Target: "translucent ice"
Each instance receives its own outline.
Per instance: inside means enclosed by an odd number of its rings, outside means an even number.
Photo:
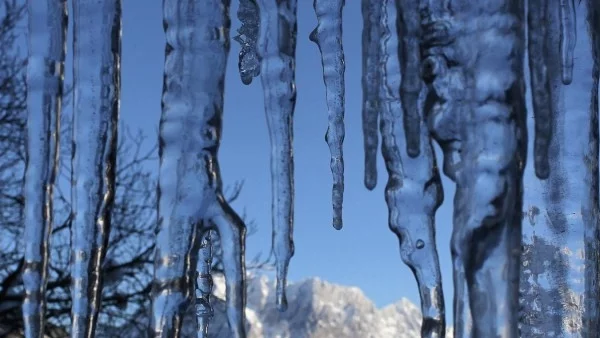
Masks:
[[[380,52],[379,48],[381,7],[381,0],[362,0],[361,4],[363,21],[362,42],[362,90],[363,94],[362,105],[362,124],[364,141],[365,163],[364,184],[370,190],[374,189],[377,183],[377,169],[376,165],[378,141],[378,130],[379,108],[378,96],[380,85]]]
[[[72,337],[93,337],[101,302],[102,286],[102,267],[108,243],[114,197],[118,123],[120,99],[121,18],[121,0],[90,1],[74,0],[73,5],[74,110],[73,119],[72,195],[74,216],[71,234],[71,257]]]
[[[62,102],[66,45],[67,15],[66,1],[41,2],[32,0],[27,3],[29,18],[29,53],[27,71],[27,161],[24,186],[25,211],[23,220],[25,245],[22,277],[25,293],[22,306],[25,334],[29,338],[41,338],[44,334],[44,329],[50,236],[53,223],[53,189],[59,165],[58,154],[61,108]]]
[[[423,72],[431,90],[426,105],[434,135],[443,147],[453,144],[460,155],[457,159],[445,160],[450,163],[452,177],[456,182],[456,195],[454,201],[454,226],[451,244],[454,273],[455,301],[455,337],[517,337],[521,227],[522,174],[526,151],[524,86],[522,65],[524,45],[523,17],[524,9],[519,2],[507,0],[490,0],[479,2],[450,1],[453,14],[452,18],[444,17],[444,8],[422,8],[423,45],[425,49]],[[445,156],[453,155],[451,151],[446,151]]]
[[[164,0],[163,5],[163,15],[166,40],[163,93],[159,137],[160,168],[159,172],[158,231],[156,241],[154,282],[152,293],[153,337],[179,337],[183,314],[193,299],[196,275],[196,266],[202,237],[212,228],[216,228],[221,240],[224,272],[226,280],[227,315],[233,338],[242,338],[246,336],[244,325],[245,287],[245,265],[244,261],[245,225],[224,199],[217,155],[221,136],[225,71],[229,47],[229,1],[213,0]]]
[[[238,66],[241,79],[243,83],[247,85],[251,84],[253,78],[260,74],[260,59],[257,53],[256,48],[259,30],[259,20],[258,6],[255,0],[239,0],[239,5],[237,13],[237,17],[241,22],[241,27],[237,30],[238,34],[233,39],[241,45],[241,50],[239,54],[239,59]]]
[[[276,300],[278,308],[283,312],[287,307],[285,289],[289,262],[294,253],[293,228],[294,167],[292,146],[293,134],[293,117],[296,100],[295,73],[295,61],[297,26],[296,20],[297,4],[296,0],[281,1],[277,0],[258,0],[260,15],[260,32],[258,42],[258,51],[261,58],[261,77],[264,95],[265,109],[271,144],[272,217],[273,229],[273,251],[276,259],[277,279],[277,285]]]
[[[397,235],[400,242],[401,257],[414,273],[419,289],[423,319],[421,329],[421,337],[445,337],[445,311],[438,255],[435,240],[435,214],[443,199],[442,185],[428,131],[424,123],[424,119],[420,119],[422,125],[420,129],[421,154],[413,158],[408,155],[404,133],[403,112],[400,96],[401,76],[399,58],[399,39],[396,27],[397,9],[396,0],[382,0],[382,35],[380,39],[382,76],[380,99],[381,114],[380,121],[382,140],[382,151],[389,177],[385,192],[385,196],[389,211],[389,227]],[[422,113],[423,100],[417,105],[419,117]]]
[[[326,135],[326,141],[329,147],[331,155],[330,165],[333,176],[332,198],[333,202],[333,226],[338,230],[342,228],[342,212],[344,185],[344,174],[343,143],[345,135],[344,119],[345,107],[345,82],[344,78],[345,72],[344,54],[342,44],[342,11],[346,0],[314,0],[313,6],[318,20],[318,25],[310,35],[310,40],[317,44],[321,54],[323,69],[323,75],[326,91],[329,120],[329,124]]]

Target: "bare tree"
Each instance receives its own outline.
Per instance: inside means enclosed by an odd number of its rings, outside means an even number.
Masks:
[[[140,132],[134,133],[128,127],[121,125],[116,184],[116,193],[109,247],[103,269],[104,283],[102,306],[98,324],[98,336],[114,332],[115,328],[136,326],[141,314],[146,314],[149,306],[156,221],[155,209],[156,201],[156,146],[147,149],[144,135]],[[25,5],[15,0],[0,0],[0,98],[0,338],[10,333],[19,336],[22,329],[21,306],[23,295],[21,283],[21,273],[23,262],[22,220],[24,204],[22,189],[25,164],[26,110],[25,54],[17,48],[25,32],[20,30],[19,24],[25,20]],[[51,251],[47,292],[47,335],[51,337],[65,337],[70,321],[70,268],[69,264],[71,215],[70,194],[71,157],[70,126],[70,115],[66,112],[63,117],[60,175],[55,194],[55,223],[51,238]],[[217,274],[221,272],[220,246],[217,234],[213,234],[214,246],[213,272]],[[239,197],[243,185],[240,181],[226,191],[231,203]],[[268,266],[268,262],[255,259],[248,268],[260,268]],[[247,222],[250,235],[255,228],[254,222]]]

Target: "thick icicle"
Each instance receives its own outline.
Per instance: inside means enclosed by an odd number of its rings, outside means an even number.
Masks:
[[[212,244],[210,231],[207,231],[202,240],[200,246],[197,274],[196,299],[196,312],[198,323],[198,338],[208,338],[208,330],[209,322],[213,315],[213,309],[210,302],[210,296],[212,292],[213,282],[211,273],[212,261]]]
[[[29,338],[40,338],[44,336],[44,327],[46,303],[45,299],[51,229],[53,224],[53,189],[58,168],[58,153],[61,107],[62,102],[66,45],[67,15],[66,1],[41,2],[30,0],[27,4],[29,19],[29,51],[27,71],[27,161],[24,186],[25,209],[24,216],[24,263],[22,277],[25,293],[22,306],[25,336]]]
[[[403,41],[400,45],[400,65],[402,76],[400,91],[403,113],[403,121],[405,133],[407,153],[412,157],[417,157],[420,153],[421,122],[418,109],[419,96],[421,92],[422,86],[420,67],[420,30],[419,4],[420,0],[405,0],[397,2],[399,14],[397,19],[398,23],[397,29],[402,32],[401,37]]]
[[[401,77],[398,55],[398,47],[399,41],[396,27],[397,9],[395,0],[384,0],[382,4],[382,35],[380,40],[382,60],[382,84],[380,97],[381,109],[380,123],[382,139],[382,151],[389,177],[385,192],[385,196],[389,211],[389,227],[397,235],[400,242],[401,257],[414,273],[419,289],[423,319],[421,329],[421,337],[445,337],[445,310],[439,262],[435,239],[435,214],[443,199],[443,191],[437,166],[427,127],[422,124],[420,137],[422,153],[414,158],[408,156],[404,136],[402,109],[399,96]],[[420,115],[422,112],[423,100],[421,99],[418,106]]]
[[[160,167],[159,172],[158,231],[156,241],[154,281],[152,293],[152,336],[157,337],[179,337],[183,314],[193,298],[200,238],[214,226],[221,237],[224,270],[226,281],[227,315],[233,338],[246,337],[244,325],[245,287],[245,265],[244,261],[245,225],[224,199],[217,155],[221,136],[225,71],[229,48],[229,0],[164,0],[163,5],[163,16],[166,39],[163,94],[159,136]]]
[[[76,0],[73,3],[74,31],[73,36],[74,70],[74,123],[73,127],[72,188],[74,218],[72,227],[71,254],[72,337],[93,337],[101,301],[102,285],[102,267],[108,243],[114,197],[118,123],[119,116],[120,94],[121,22],[121,0],[90,1]]]
[[[528,53],[530,72],[530,82],[533,106],[533,113],[535,121],[534,152],[534,161],[535,171],[538,178],[543,179],[548,178],[550,168],[548,160],[548,150],[552,136],[552,113],[551,90],[550,83],[547,72],[548,64],[548,51],[550,44],[547,33],[548,17],[548,0],[528,0]]]
[[[238,34],[233,39],[241,45],[241,50],[239,53],[239,59],[238,66],[241,79],[245,85],[251,84],[252,80],[260,74],[260,59],[257,53],[256,48],[259,30],[259,20],[258,6],[255,0],[239,0],[239,4],[237,16],[241,23],[241,27],[237,30]]]
[[[521,243],[522,171],[525,163],[527,147],[526,140],[524,90],[522,63],[523,59],[523,8],[519,1],[505,0],[491,0],[483,2],[465,2],[458,0],[451,0],[449,6],[455,13],[452,19],[444,18],[443,8],[422,8],[425,53],[424,78],[431,84],[427,107],[431,119],[438,119],[434,124],[434,133],[442,145],[450,141],[459,145],[460,159],[453,165],[457,189],[455,198],[454,227],[451,243],[454,272],[455,298],[455,337],[517,337],[520,251]]]
[[[284,312],[287,308],[287,303],[285,291],[289,262],[294,253],[293,232],[294,165],[292,144],[293,140],[293,117],[296,100],[295,71],[295,63],[297,24],[297,0],[284,1],[276,0],[258,0],[260,15],[260,32],[258,42],[258,51],[261,58],[261,77],[264,94],[265,109],[271,144],[272,215],[273,231],[273,251],[276,259],[277,279],[276,302],[279,310]]]
[[[310,40],[317,44],[322,57],[323,75],[326,91],[326,95],[328,110],[328,127],[326,135],[326,141],[329,147],[331,155],[330,165],[333,176],[332,198],[333,202],[333,225],[335,229],[341,229],[343,225],[342,216],[344,185],[344,172],[343,143],[345,135],[344,117],[345,109],[345,68],[344,53],[342,43],[342,12],[346,0],[314,0],[313,6],[318,20],[318,25],[310,35]]]
[[[562,80],[563,84],[567,85],[571,83],[573,79],[574,54],[577,37],[575,7],[574,0],[560,0],[559,8],[560,18],[560,42],[561,60]]]
[[[362,125],[364,141],[365,163],[364,183],[367,189],[372,190],[376,187],[377,181],[377,161],[378,131],[379,107],[378,96],[380,85],[380,64],[379,47],[381,7],[381,0],[362,0],[361,4],[363,21],[362,42]]]

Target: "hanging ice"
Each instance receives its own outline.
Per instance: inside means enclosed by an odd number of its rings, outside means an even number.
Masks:
[[[258,0],[260,15],[260,32],[258,42],[258,52],[261,59],[261,77],[264,94],[265,110],[271,143],[272,216],[273,230],[273,250],[276,259],[277,279],[276,303],[280,311],[285,311],[287,307],[285,289],[289,262],[294,253],[293,232],[293,211],[294,183],[293,178],[294,168],[292,144],[293,138],[293,116],[296,98],[295,75],[295,61],[297,26],[296,20],[297,4],[296,0],[281,1],[277,0]]]
[[[598,236],[598,85],[599,9],[596,0],[580,2],[576,9],[576,21],[577,40],[573,52],[580,61],[573,69],[573,82],[564,86],[561,66],[563,58],[559,46],[561,39],[561,18],[558,8],[559,2],[550,2],[551,6],[543,18],[531,23],[536,25],[545,24],[549,48],[546,57],[552,119],[549,123],[553,136],[549,143],[548,160],[550,166],[549,177],[544,180],[537,179],[528,167],[525,173],[524,212],[526,216],[523,229],[523,265],[521,277],[521,335],[529,337],[599,337],[598,261],[599,255]],[[531,18],[536,7],[529,1],[529,13]]]
[[[549,38],[547,26],[548,26],[548,0],[528,0],[528,53],[530,73],[530,86],[532,95],[533,107],[533,114],[535,121],[534,158],[535,171],[538,178],[543,179],[548,178],[550,168],[548,156],[548,150],[552,136],[552,123],[553,119],[552,112],[551,91],[550,82],[548,76],[548,54],[552,48]]]
[[[29,28],[29,54],[27,68],[27,160],[23,195],[25,199],[24,226],[24,237],[25,241],[24,262],[22,277],[25,293],[22,306],[25,336],[29,338],[40,338],[44,336],[44,330],[50,235],[53,224],[53,190],[59,164],[58,157],[59,132],[64,75],[64,66],[66,47],[67,14],[66,1],[42,2],[30,0],[27,4]]]
[[[74,218],[71,233],[71,257],[72,337],[93,337],[101,301],[102,283],[102,267],[108,243],[114,194],[117,141],[120,95],[121,11],[121,0],[90,1],[73,0],[74,31],[73,35],[74,65],[74,109],[72,175],[72,194]]]
[[[519,265],[520,261],[522,173],[526,151],[524,87],[522,80],[523,42],[522,8],[518,1],[500,0],[482,2],[469,2],[469,6],[462,6],[460,1],[450,1],[454,16],[450,21],[444,15],[448,8],[423,4],[422,9],[423,46],[425,50],[423,71],[430,88],[427,109],[434,134],[440,143],[447,147],[449,143],[459,144],[460,158],[456,161],[452,160],[453,174],[457,187],[454,209],[454,228],[451,243],[454,272],[455,300],[455,337],[517,337]]]
[[[166,42],[162,104],[159,138],[160,167],[159,172],[158,231],[156,241],[154,282],[152,294],[153,337],[179,337],[182,315],[193,299],[199,246],[201,238],[213,227],[218,231],[222,243],[223,264],[226,281],[227,315],[233,338],[246,337],[244,325],[245,287],[245,266],[244,259],[245,225],[224,199],[217,155],[221,136],[225,71],[229,47],[229,0],[164,0],[163,13]]]
[[[566,86],[572,82],[573,78],[574,53],[577,37],[575,7],[574,0],[559,0],[560,2],[559,8],[560,18],[560,43],[561,59],[562,81]]]
[[[196,312],[198,323],[198,338],[208,338],[208,328],[209,322],[213,315],[213,310],[210,301],[210,296],[212,292],[213,282],[211,274],[212,262],[212,244],[210,231],[208,231],[201,240],[197,272],[196,303]]]
[[[326,135],[326,141],[330,149],[331,157],[330,165],[333,176],[332,198],[333,202],[333,227],[339,230],[343,227],[342,216],[344,185],[344,174],[343,143],[345,135],[344,117],[345,109],[345,82],[344,78],[345,70],[344,54],[342,43],[342,11],[346,0],[314,0],[313,5],[318,21],[318,25],[310,35],[310,40],[316,43],[321,54],[323,69],[323,76],[326,89],[326,95],[328,110],[328,127]]]
[[[445,337],[445,310],[438,255],[435,240],[435,213],[443,200],[443,191],[428,130],[421,118],[420,138],[422,151],[420,155],[413,158],[408,155],[404,134],[403,111],[400,98],[401,75],[398,51],[399,41],[396,24],[398,12],[395,0],[382,0],[381,30],[382,35],[380,39],[381,53],[382,84],[380,92],[382,151],[389,177],[385,192],[385,196],[389,211],[389,227],[397,235],[400,242],[401,257],[414,273],[419,289],[423,319],[421,329],[421,337]],[[418,116],[422,116],[423,96],[422,94],[419,103],[415,108],[419,109]]]
[[[260,74],[260,59],[257,53],[256,48],[259,30],[259,20],[258,6],[255,0],[239,0],[239,5],[237,13],[237,17],[241,22],[241,27],[237,30],[238,34],[233,39],[241,45],[241,50],[239,54],[239,59],[238,66],[241,79],[243,83],[247,85],[251,84],[253,78]]]
[[[362,0],[361,5],[363,21],[362,44],[362,90],[363,94],[362,105],[362,124],[364,141],[365,161],[365,165],[364,184],[367,189],[372,190],[376,187],[377,181],[377,166],[378,128],[379,110],[378,93],[380,86],[380,65],[379,47],[381,7],[381,0]]]
[[[421,92],[420,56],[420,41],[419,0],[399,0],[397,3],[400,14],[398,18],[398,30],[402,32],[402,40],[400,52],[400,65],[402,76],[400,91],[400,96],[402,104],[405,136],[407,152],[410,157],[417,157],[420,153],[420,119],[418,115],[418,106],[419,96]]]

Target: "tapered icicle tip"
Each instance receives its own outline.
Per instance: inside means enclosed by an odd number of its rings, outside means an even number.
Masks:
[[[369,170],[367,167],[364,173],[364,184],[366,188],[370,191],[374,190],[377,184],[377,171],[375,167],[373,170]]]
[[[560,46],[559,46],[561,54],[561,75],[563,84],[568,85],[572,83],[573,77],[574,58],[575,48],[577,38],[576,17],[574,0],[560,0],[559,10],[560,18]]]
[[[283,312],[285,312],[288,308],[288,303],[286,295],[286,283],[285,279],[282,279],[278,278],[277,280],[276,291],[276,304],[278,311]]]

